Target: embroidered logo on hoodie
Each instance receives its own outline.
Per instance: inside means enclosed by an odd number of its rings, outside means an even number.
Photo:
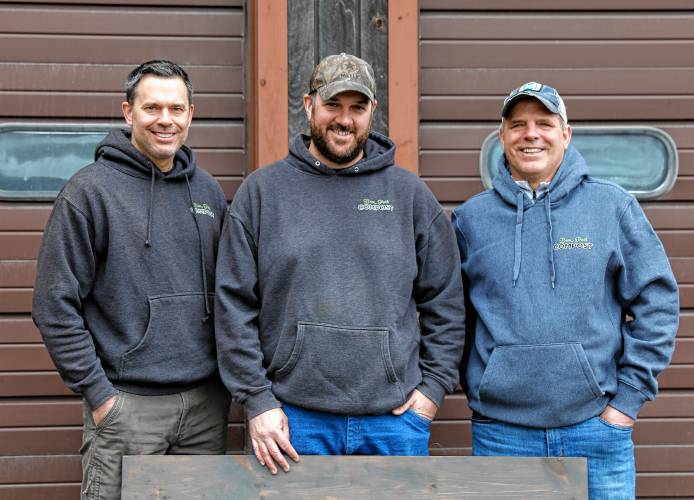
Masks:
[[[567,238],[561,237],[558,243],[554,243],[554,251],[565,250],[592,250],[593,246],[593,243],[589,241],[589,238],[585,236],[577,236],[573,238]]]
[[[215,215],[208,203],[197,203],[193,202],[193,207],[191,207],[191,211],[198,215],[206,215],[214,219]]]
[[[363,198],[357,207],[359,211],[394,211],[394,205],[391,204],[389,200],[377,199],[379,200],[372,200],[368,198]]]

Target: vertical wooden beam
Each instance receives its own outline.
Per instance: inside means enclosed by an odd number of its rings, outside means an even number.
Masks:
[[[249,171],[285,157],[288,150],[287,130],[288,124],[287,97],[288,93],[287,30],[287,0],[247,0],[248,52],[247,124]]]
[[[397,164],[418,174],[419,156],[418,136],[419,128],[419,47],[418,24],[419,17],[418,0],[389,0],[388,5],[388,63],[389,73],[388,77],[389,109],[388,114],[389,134],[397,146],[396,155]]]

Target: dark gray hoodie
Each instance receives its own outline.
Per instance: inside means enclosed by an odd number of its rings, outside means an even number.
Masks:
[[[234,398],[245,405],[250,417],[279,406],[281,401],[316,410],[344,414],[383,414],[402,404],[415,387],[439,405],[445,393],[455,390],[464,339],[463,293],[456,242],[447,217],[426,185],[415,175],[393,165],[395,147],[388,138],[372,132],[365,149],[366,157],[348,169],[334,170],[320,163],[307,151],[309,137],[297,136],[286,159],[250,174],[235,196],[220,240],[216,295],[216,329],[220,374]]]
[[[210,315],[217,244],[226,210],[226,201],[219,185],[211,176],[196,166],[192,151],[184,145],[176,154],[173,169],[165,175],[131,144],[128,131],[114,130],[97,146],[96,161],[77,172],[59,194],[44,234],[39,257],[32,314],[55,364],[69,388],[83,395],[92,409],[97,407],[115,393],[114,387],[138,394],[162,394],[178,392],[214,375],[216,370],[213,324]]]

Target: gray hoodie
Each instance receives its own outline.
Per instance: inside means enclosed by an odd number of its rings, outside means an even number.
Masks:
[[[447,217],[426,185],[415,175],[393,165],[395,147],[388,138],[372,132],[365,149],[366,157],[348,169],[334,170],[320,163],[307,151],[309,137],[297,136],[286,159],[252,173],[241,186],[230,208],[220,241],[215,308],[218,355],[222,378],[235,399],[245,405],[250,417],[281,405],[280,401],[311,409],[342,414],[383,414],[402,404],[415,387],[437,404],[458,384],[458,369],[464,342],[464,312],[462,284],[456,242]]]
[[[226,201],[219,185],[211,176],[196,166],[192,151],[184,145],[176,154],[173,168],[167,175],[161,172],[131,144],[128,131],[114,130],[96,148],[96,161],[77,172],[59,194],[44,234],[39,257],[32,314],[55,364],[69,388],[83,395],[92,409],[97,407],[116,392],[114,387],[138,394],[164,394],[178,392],[216,374],[216,357],[211,314],[216,248],[226,210]]]

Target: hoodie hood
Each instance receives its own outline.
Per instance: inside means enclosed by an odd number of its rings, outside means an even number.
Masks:
[[[583,156],[570,144],[565,153],[562,161],[549,186],[543,202],[547,220],[548,256],[550,263],[550,280],[552,288],[555,288],[556,274],[553,246],[552,204],[558,204],[588,176],[587,166]],[[513,285],[515,288],[520,272],[522,257],[522,235],[524,212],[535,203],[527,197],[513,179],[505,155],[503,155],[499,162],[498,172],[493,181],[493,188],[506,203],[516,207],[516,216],[514,246]]]
[[[290,145],[288,160],[291,165],[303,171],[317,175],[353,175],[380,170],[394,165],[395,145],[391,139],[379,133],[371,131],[364,147],[364,156],[360,161],[348,168],[336,169],[331,168],[317,160],[309,151],[310,137],[304,134],[298,134]]]
[[[553,203],[558,203],[588,176],[587,164],[579,151],[570,144],[565,153],[563,159],[548,188]],[[505,155],[501,156],[498,166],[498,172],[493,181],[493,189],[508,203],[513,206],[517,206],[521,189],[513,179]],[[527,208],[533,205],[533,202],[523,195],[523,206]]]
[[[109,165],[118,170],[129,175],[148,179],[152,177],[162,178],[168,181],[178,180],[183,181],[185,177],[192,178],[196,167],[194,154],[192,150],[184,145],[175,154],[172,170],[166,173],[162,172],[141,152],[131,143],[131,131],[127,129],[113,129],[107,135],[97,146],[95,152],[95,161],[101,158],[108,161]]]

